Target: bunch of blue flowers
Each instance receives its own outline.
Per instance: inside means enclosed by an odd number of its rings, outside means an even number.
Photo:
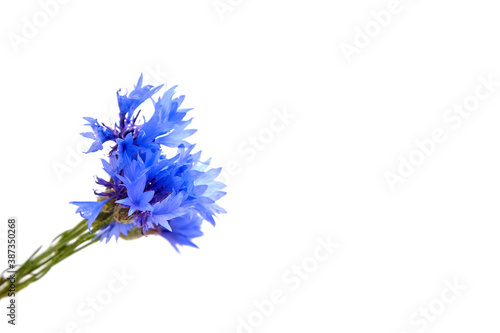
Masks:
[[[118,89],[119,121],[111,126],[101,124],[94,118],[84,117],[91,131],[81,134],[93,141],[87,153],[96,152],[109,145],[109,157],[102,160],[103,168],[109,178],[96,177],[96,183],[102,186],[102,191],[94,190],[98,200],[89,202],[70,202],[78,206],[77,211],[84,219],[80,224],[56,237],[47,250],[37,255],[39,249],[16,271],[17,291],[40,278],[55,264],[98,240],[110,241],[111,237],[129,239],[150,235],[159,235],[167,240],[178,251],[178,245],[196,246],[192,240],[202,235],[201,225],[204,220],[215,226],[215,215],[226,212],[215,202],[225,195],[224,184],[215,180],[222,168],[208,169],[210,160],[201,161],[201,151],[193,153],[194,145],[184,140],[197,131],[187,128],[193,119],[185,119],[190,109],[180,108],[185,96],[174,97],[176,85],[167,90],[155,101],[154,96],[164,86],[143,85],[142,74],[136,86],[130,93],[122,95]],[[149,99],[154,104],[154,112],[148,121],[141,116],[138,107]],[[7,282],[3,276],[0,280],[0,299],[3,295]],[[164,150],[165,146],[175,153],[168,157]]]
[[[130,233],[136,235],[140,231],[141,235],[158,234],[165,238],[177,249],[177,245],[194,245],[192,238],[202,235],[200,228],[203,219],[215,225],[214,214],[226,212],[214,202],[226,194],[220,190],[226,185],[215,180],[221,170],[220,168],[206,171],[210,161],[200,162],[201,151],[192,155],[194,146],[184,140],[197,131],[185,128],[191,123],[192,119],[184,120],[189,109],[180,108],[185,96],[174,97],[175,86],[165,91],[161,97],[154,101],[154,113],[150,119],[141,124],[137,122],[140,112],[135,112],[139,105],[154,95],[162,86],[154,87],[149,85],[142,87],[142,75],[134,90],[127,95],[121,95],[117,92],[120,115],[119,122],[112,127],[101,125],[93,118],[85,118],[92,131],[81,135],[94,140],[88,152],[100,151],[106,142],[111,141],[112,145],[108,160],[102,160],[103,167],[111,179],[107,180],[97,177],[97,183],[106,189],[101,192],[94,192],[102,199],[96,202],[71,202],[79,207],[76,211],[87,220],[89,229],[105,205],[110,201],[113,212],[114,221],[99,230],[98,236],[108,241],[112,237],[126,236]],[[162,146],[178,149],[176,155],[169,157],[162,153]]]

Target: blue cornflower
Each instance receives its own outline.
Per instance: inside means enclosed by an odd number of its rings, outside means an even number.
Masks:
[[[193,120],[184,118],[191,109],[180,108],[185,96],[174,97],[176,86],[170,88],[155,100],[154,96],[163,86],[142,86],[143,80],[142,74],[133,91],[124,95],[117,94],[119,109],[119,121],[112,126],[100,125],[95,118],[86,118],[93,132],[81,134],[94,140],[89,152],[103,149],[103,143],[111,142],[109,157],[102,160],[104,170],[111,179],[107,180],[97,177],[97,183],[105,188],[102,192],[94,191],[103,201],[91,202],[71,202],[79,206],[77,212],[88,219],[89,229],[105,205],[109,206],[113,220],[98,231],[96,237],[108,241],[113,237],[131,238],[140,235],[160,235],[169,241],[177,251],[179,245],[197,246],[191,240],[202,235],[201,226],[204,219],[215,226],[215,216],[226,211],[215,202],[225,195],[223,183],[215,181],[222,169],[208,169],[211,160],[201,161],[201,150],[193,154],[194,146],[185,140],[197,131],[187,128]],[[153,103],[154,112],[150,119],[142,123],[138,122],[138,107],[148,100]],[[177,153],[170,157],[165,154],[161,147],[177,148]]]

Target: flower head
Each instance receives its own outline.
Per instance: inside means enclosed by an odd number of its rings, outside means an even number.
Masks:
[[[184,120],[189,109],[180,108],[185,96],[174,97],[176,86],[166,90],[157,100],[153,97],[162,87],[142,86],[143,80],[142,74],[133,91],[124,95],[117,92],[119,110],[119,121],[112,126],[100,125],[95,118],[84,118],[93,131],[81,135],[94,140],[88,152],[94,152],[103,149],[106,142],[111,142],[109,158],[102,160],[103,168],[110,178],[107,180],[97,177],[97,183],[105,188],[103,192],[94,191],[101,199],[95,202],[71,202],[79,207],[76,212],[88,220],[89,229],[108,201],[114,212],[114,221],[99,230],[96,236],[107,242],[113,237],[129,238],[144,235],[160,235],[170,242],[175,249],[180,245],[196,246],[191,240],[202,235],[201,224],[205,220],[215,226],[214,215],[226,212],[214,202],[226,194],[222,190],[226,185],[215,180],[222,169],[207,169],[211,160],[201,161],[201,151],[193,153],[194,145],[184,140],[197,131],[187,128],[193,119]],[[138,122],[139,106],[148,100],[153,103],[154,113],[148,121]],[[167,156],[161,148],[165,147],[177,149],[175,156]]]

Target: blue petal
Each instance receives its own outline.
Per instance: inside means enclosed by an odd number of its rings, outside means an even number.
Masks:
[[[198,249],[198,246],[192,242],[192,239],[203,235],[203,232],[201,230],[202,219],[197,215],[192,213],[171,220],[170,225],[173,231],[169,231],[165,229],[161,231],[160,235],[170,242],[170,243],[178,253],[179,252],[178,245],[184,246],[185,245],[194,247]]]
[[[79,213],[83,218],[89,220],[87,221],[89,230],[90,231],[91,226],[99,214],[103,207],[109,200],[109,198],[107,199],[102,201],[86,202],[70,202],[70,204],[73,204],[78,206],[76,213]]]
[[[103,149],[102,143],[106,142],[110,140],[114,139],[114,134],[108,129],[100,125],[96,119],[89,117],[83,117],[89,123],[85,125],[91,127],[93,132],[89,132],[81,133],[82,136],[89,138],[94,140],[90,148],[86,153],[94,152]]]
[[[185,200],[185,193],[180,193],[176,195],[170,195],[164,200],[154,205],[149,218],[151,223],[162,226],[171,232],[171,228],[168,221],[185,214],[188,211],[184,208],[180,207],[181,203]]]
[[[115,237],[117,242],[120,235],[122,235],[127,236],[129,231],[133,228],[135,227],[134,223],[127,224],[123,224],[116,221],[115,221],[110,224],[107,225],[100,229],[96,236],[96,237],[100,238],[101,242],[106,239],[106,243],[108,243],[110,239],[111,240],[113,236]]]
[[[143,78],[142,73],[137,84],[132,92],[124,95],[120,95],[121,90],[117,91],[117,96],[120,113],[122,115],[127,114],[127,118],[131,119],[132,116],[137,107],[157,92],[163,85],[155,87],[151,85],[147,85],[142,88]]]

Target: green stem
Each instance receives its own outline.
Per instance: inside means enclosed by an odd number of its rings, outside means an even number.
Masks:
[[[101,212],[92,226],[91,232],[88,231],[87,221],[85,218],[73,228],[62,233],[56,237],[45,251],[38,253],[41,247],[36,250],[23,264],[12,271],[15,271],[15,291],[16,293],[23,289],[33,282],[38,280],[44,276],[53,266],[99,240],[94,238],[98,230],[113,221],[113,214],[110,212]],[[8,296],[10,288],[10,281],[7,276],[0,276],[0,299]],[[11,275],[7,273],[4,275]]]

